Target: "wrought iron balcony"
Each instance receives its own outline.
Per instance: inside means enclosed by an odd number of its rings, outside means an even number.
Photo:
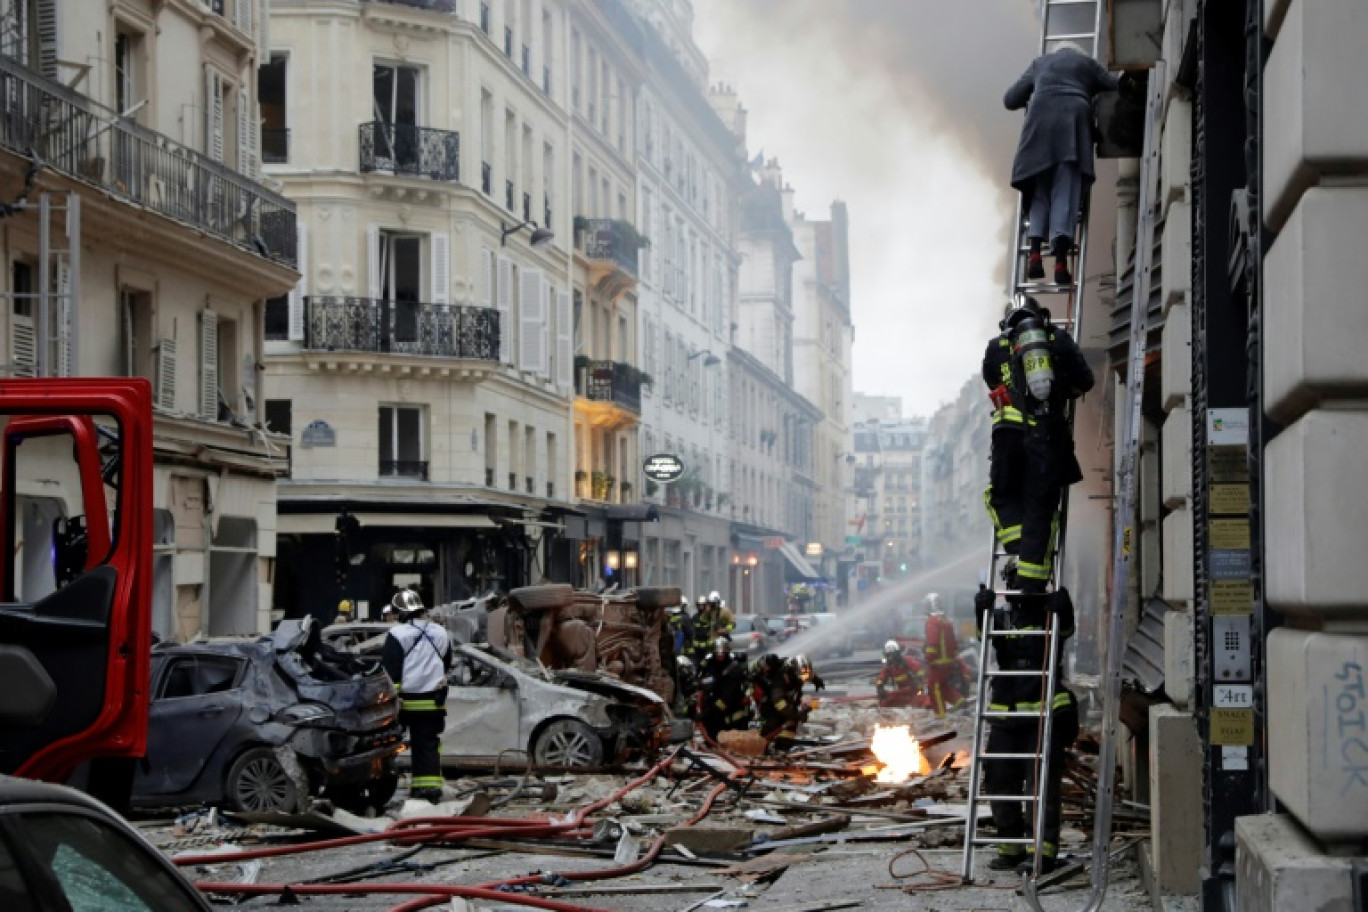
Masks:
[[[426,10],[442,12],[456,12],[456,0],[380,0],[382,2]]]
[[[0,146],[24,156],[35,155],[44,165],[100,189],[107,195],[153,211],[264,257],[295,266],[297,255],[295,204],[229,167],[150,129],[137,125],[64,86],[33,73],[10,57],[0,57]]]
[[[619,219],[586,218],[577,216],[574,223],[577,246],[588,259],[610,261],[635,279],[638,274],[638,250],[647,243],[638,233],[630,222]]]
[[[379,460],[379,477],[392,477],[413,478],[425,481],[429,480],[428,475],[429,461]]]
[[[459,134],[455,132],[410,125],[396,125],[379,122],[372,122],[359,125],[360,170],[364,173],[380,172],[422,177],[440,181],[455,181],[459,179]]]
[[[261,154],[263,163],[270,164],[287,163],[289,159],[289,129],[262,129],[261,134]]]
[[[610,402],[640,415],[642,377],[641,372],[629,363],[609,361],[589,361],[576,371],[576,394],[592,401]]]
[[[365,298],[334,296],[313,296],[306,299],[305,349],[315,351],[362,352],[499,361],[500,329],[498,310],[487,308],[387,301]]]

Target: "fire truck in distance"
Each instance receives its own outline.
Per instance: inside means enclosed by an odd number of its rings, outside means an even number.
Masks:
[[[133,772],[132,759],[143,755],[147,739],[151,645],[152,509],[152,421],[150,384],[140,378],[0,379],[0,683],[0,773],[61,783],[83,768],[88,790],[121,805]]]

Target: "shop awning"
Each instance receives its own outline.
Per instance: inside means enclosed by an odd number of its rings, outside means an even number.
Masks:
[[[353,514],[362,527],[407,527],[419,531],[425,529],[442,528],[488,529],[496,526],[492,519],[482,514],[431,514],[358,512]],[[277,517],[277,534],[332,534],[335,530],[337,515],[329,513],[310,514],[282,514]]]
[[[817,572],[792,543],[785,542],[780,546],[779,551],[787,561],[797,577],[804,581],[813,582],[823,580],[823,576]]]

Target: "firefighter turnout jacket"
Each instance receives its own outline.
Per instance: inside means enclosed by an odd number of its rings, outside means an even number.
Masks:
[[[447,688],[447,676],[452,660],[451,642],[447,632],[442,625],[424,618],[418,618],[392,626],[389,630],[382,650],[382,664],[403,697],[403,706],[406,711],[421,711],[428,708],[437,709],[444,705]]]
[[[876,691],[881,698],[885,693],[905,691],[914,695],[917,690],[919,671],[915,666],[915,659],[909,660],[906,655],[898,654],[892,656],[885,661],[875,681]]]

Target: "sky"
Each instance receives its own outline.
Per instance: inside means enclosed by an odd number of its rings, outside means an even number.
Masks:
[[[748,154],[776,158],[795,193],[795,206],[811,219],[826,219],[832,200],[846,201],[850,218],[854,391],[902,397],[904,416],[930,415],[978,372],[983,350],[1005,303],[1005,261],[1016,198],[1007,182],[1022,115],[1002,109],[1002,94],[1030,63],[1038,39],[1034,0],[695,0],[695,39],[711,63],[711,81],[731,84],[748,112]]]

